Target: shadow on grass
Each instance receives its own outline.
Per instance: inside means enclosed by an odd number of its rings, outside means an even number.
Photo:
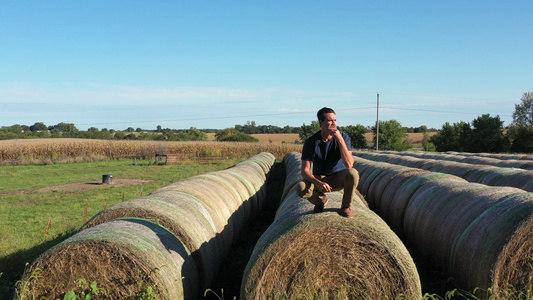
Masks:
[[[76,229],[62,234],[51,240],[45,242],[29,249],[19,251],[9,255],[0,258],[0,298],[5,299],[13,299],[16,284],[22,277],[27,264],[30,264],[42,254],[48,250],[61,242],[76,233]]]

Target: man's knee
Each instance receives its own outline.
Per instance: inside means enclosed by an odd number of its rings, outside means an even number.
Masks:
[[[308,195],[309,191],[309,184],[307,184],[307,182],[303,180],[302,180],[298,183],[297,188],[297,192],[298,196],[303,198],[304,197]]]
[[[351,182],[353,182],[354,186],[358,186],[357,185],[359,181],[359,172],[354,168],[350,168],[346,170],[348,170],[347,179],[348,180]]]

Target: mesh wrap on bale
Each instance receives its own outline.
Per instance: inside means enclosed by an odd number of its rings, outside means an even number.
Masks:
[[[90,282],[98,282],[98,287],[103,288],[115,299],[134,298],[150,286],[156,295],[163,299],[188,299],[197,295],[197,276],[195,263],[184,246],[173,234],[156,224],[140,219],[122,219],[108,222],[82,231],[43,253],[30,267],[25,273],[23,279],[22,298],[27,299],[38,298],[56,299],[71,290],[79,290],[76,280],[82,278]]]
[[[519,188],[529,192],[533,192],[533,178],[532,161],[524,161],[520,164],[518,160],[505,160],[497,155],[493,158],[483,157],[477,157],[472,154],[453,159],[454,155],[442,153],[437,153],[429,154],[425,153],[403,152],[394,154],[386,151],[381,151],[376,153],[366,153],[354,152],[355,156],[360,157],[373,162],[386,162],[390,164],[394,164],[437,172],[449,174],[460,177],[470,182],[479,183],[492,186],[507,186]],[[443,160],[438,160],[432,159],[439,157]],[[364,189],[364,183],[362,183],[361,189]],[[404,159],[408,157],[407,161]]]
[[[263,234],[256,245],[244,273],[241,289],[241,299],[295,299],[299,297],[316,298],[365,298],[381,299],[388,297],[392,299],[400,295],[415,299],[421,298],[421,287],[417,271],[410,255],[399,239],[379,217],[365,206],[365,199],[356,199],[352,204],[354,218],[345,218],[339,215],[342,196],[340,192],[327,193],[329,201],[323,213],[312,214],[313,205],[307,200],[301,198],[296,194],[297,186],[293,184],[287,190],[272,225]],[[300,177],[299,173],[301,161],[299,153],[288,153],[284,159],[288,174]],[[295,182],[291,178],[287,178],[287,182]],[[298,172],[290,171],[294,167]]]
[[[91,218],[81,229],[83,230],[111,220],[127,217],[132,217],[153,220],[174,234],[184,245],[190,252],[196,263],[200,281],[199,285],[201,290],[205,288],[212,280],[214,275],[212,269],[217,269],[220,265],[222,250],[218,244],[218,239],[216,238],[217,230],[209,214],[202,204],[194,198],[184,194],[174,194],[170,197],[165,197],[165,192],[148,197],[140,198],[114,205]]]
[[[533,241],[531,233],[533,232],[533,194],[518,188],[505,186],[491,186],[470,182],[449,174],[429,172],[425,173],[414,173],[404,172],[391,179],[382,194],[380,205],[380,213],[392,228],[403,236],[405,241],[419,252],[429,263],[440,267],[454,282],[460,288],[469,291],[475,291],[481,296],[487,296],[483,291],[491,290],[495,299],[509,299],[522,293],[522,297],[532,297],[533,285]],[[467,173],[486,183],[497,181],[504,181],[528,171],[508,170],[491,174],[478,169],[478,174]],[[392,215],[382,212],[386,202],[390,202]],[[485,166],[484,169],[501,169],[496,167]],[[396,217],[403,206],[403,213],[398,214],[403,218]],[[399,184],[395,184],[395,180],[400,180]],[[366,163],[361,160],[358,165]],[[377,187],[382,185],[370,184]]]
[[[196,176],[161,188],[146,196],[117,204],[99,213],[82,226],[79,232],[60,245],[49,250],[31,265],[21,286],[28,287],[22,290],[37,298],[41,295],[37,286],[44,285],[54,286],[54,284],[67,286],[79,278],[94,279],[100,287],[110,290],[117,294],[116,298],[121,299],[128,295],[135,297],[138,291],[131,287],[138,283],[132,281],[137,275],[142,276],[161,299],[195,299],[199,293],[208,288],[221,263],[247,220],[254,216],[266,198],[266,181],[270,168],[274,165],[275,158],[272,154],[263,152],[228,169]],[[95,262],[91,268],[93,275],[81,267],[77,268],[71,267],[80,264],[76,257]],[[31,276],[31,272],[43,266],[49,270],[39,283]],[[132,265],[118,264],[108,259],[90,257],[102,253],[117,259],[128,260]],[[61,266],[49,261],[58,259],[73,272],[64,272]],[[172,268],[172,274],[159,271],[168,265]],[[177,286],[183,278],[183,293]],[[116,285],[106,282],[107,277],[112,278]],[[174,255],[175,249],[181,249],[180,256]],[[182,263],[180,259],[186,263],[184,267],[178,268]],[[150,241],[151,236],[159,241]],[[165,276],[162,280],[157,272]],[[128,238],[122,238],[127,234]]]

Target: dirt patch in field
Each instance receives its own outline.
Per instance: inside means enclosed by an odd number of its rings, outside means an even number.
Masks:
[[[79,183],[73,183],[61,185],[51,186],[38,189],[39,192],[60,191],[71,191],[69,190],[84,191],[101,187],[111,187],[109,186],[118,187],[127,186],[132,185],[143,184],[151,182],[150,180],[130,179],[117,179],[113,178],[110,184],[105,184],[100,181],[83,182]]]
[[[100,181],[80,182],[76,183],[72,183],[61,185],[50,186],[41,188],[34,189],[30,189],[11,191],[0,193],[0,198],[10,196],[21,194],[26,194],[36,192],[52,192],[75,191],[85,191],[98,188],[103,188],[112,186],[115,187],[120,187],[132,185],[145,184],[153,181],[148,180],[132,179],[117,179],[113,178],[111,183],[108,184],[104,184]]]

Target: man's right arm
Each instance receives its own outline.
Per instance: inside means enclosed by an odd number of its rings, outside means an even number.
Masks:
[[[319,180],[312,174],[311,169],[311,161],[306,160],[302,160],[301,169],[301,174],[302,178],[310,182],[322,192],[331,192],[331,187],[326,183]]]

